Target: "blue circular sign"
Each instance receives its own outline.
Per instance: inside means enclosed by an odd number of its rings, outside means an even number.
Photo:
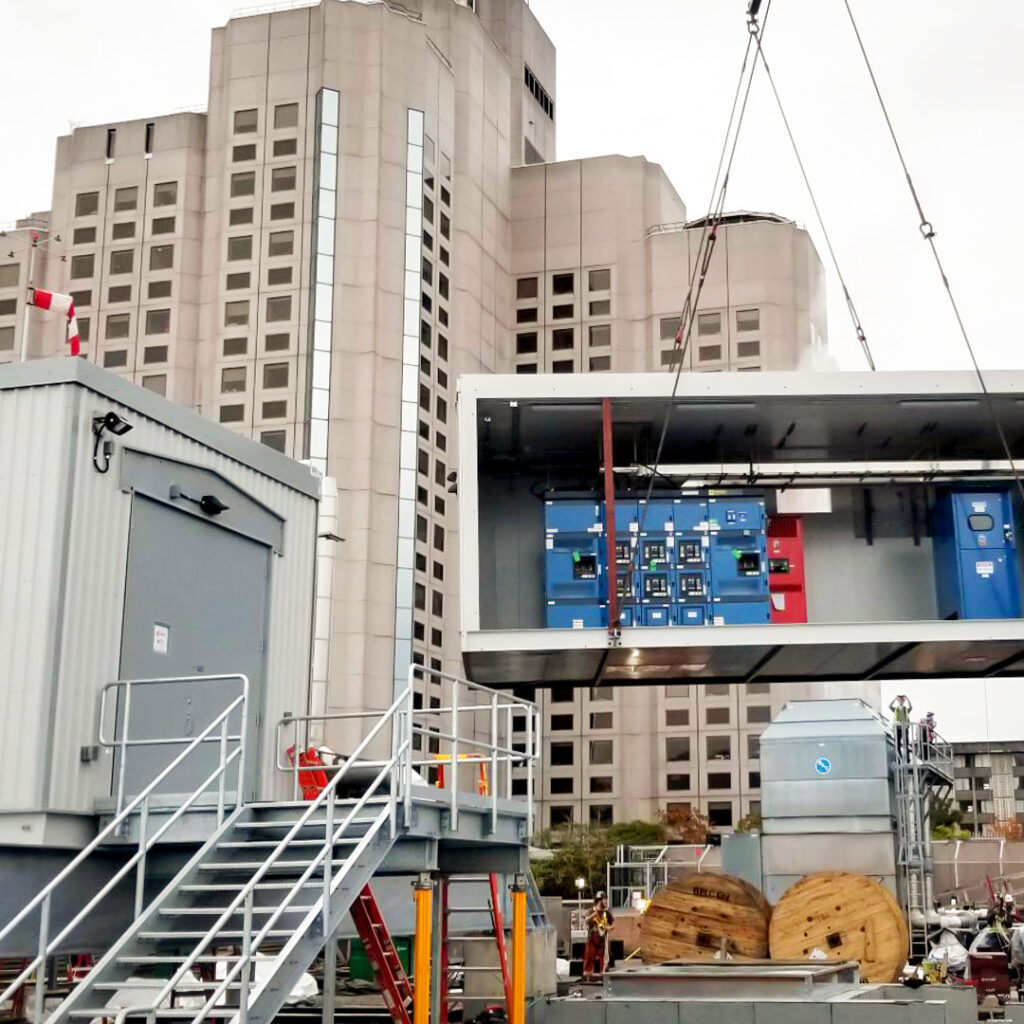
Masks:
[[[830,773],[832,769],[832,763],[828,757],[819,757],[815,762],[814,768],[817,774],[822,775],[826,775]]]

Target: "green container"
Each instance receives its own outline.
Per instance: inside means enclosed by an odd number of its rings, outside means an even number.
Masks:
[[[375,980],[373,968],[363,944],[359,939],[351,939],[350,944],[349,970],[351,979],[356,980],[371,981]],[[412,937],[397,937],[392,940],[404,970],[408,974],[411,968]]]

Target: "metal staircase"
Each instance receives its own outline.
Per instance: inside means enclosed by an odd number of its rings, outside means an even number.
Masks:
[[[930,927],[929,917],[933,915],[933,871],[930,831],[930,812],[932,801],[953,783],[953,760],[951,746],[939,736],[916,723],[897,723],[894,727],[894,778],[896,805],[896,849],[902,899],[908,923],[910,957],[923,957],[929,952],[932,933],[939,929]]]
[[[270,1024],[302,976],[351,914],[360,932],[380,932],[384,958],[391,940],[367,885],[388,858],[395,858],[394,874],[440,866],[441,837],[448,835],[463,857],[467,843],[519,852],[532,824],[532,804],[430,788],[417,776],[413,737],[439,732],[418,723],[410,686],[384,714],[348,713],[348,718],[376,719],[354,751],[330,771],[330,779],[313,801],[244,803],[236,779],[233,811],[225,806],[225,779],[230,768],[241,769],[245,757],[247,689],[134,798],[65,869],[0,930],[0,940],[31,923],[38,923],[37,955],[0,994],[0,1006],[36,981],[33,1020],[52,1024],[106,1018],[117,1024],[139,1020],[231,1021],[237,1024]],[[52,1010],[44,1005],[43,968],[74,929],[135,871],[135,919],[67,998]],[[210,789],[217,794],[218,826],[149,905],[144,904],[147,855],[189,807],[210,806]],[[69,923],[50,933],[50,907],[59,888],[75,885],[77,870],[93,855],[115,847],[138,849]],[[156,829],[147,809],[162,783],[193,757],[209,768],[204,743],[220,748],[218,767]],[[495,778],[501,765],[510,797],[512,765],[535,759],[500,743],[495,729],[483,737],[461,730],[453,713],[451,741],[485,749]],[[401,971],[384,972],[397,983],[393,1010],[407,1010],[412,989]],[[500,694],[458,680],[462,692],[483,694],[494,726]],[[518,703],[500,709],[511,730],[511,710],[536,715],[536,708]],[[382,747],[391,747],[387,758],[369,756]]]

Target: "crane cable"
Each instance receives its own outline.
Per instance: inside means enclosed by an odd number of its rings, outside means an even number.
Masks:
[[[758,49],[754,59],[760,58],[766,74],[801,174],[834,267],[836,271],[853,325],[857,339],[860,344],[870,370],[875,372],[876,368],[865,333],[842,271],[797,144],[763,49],[762,30],[751,31]]]
[[[849,0],[843,0],[857,42],[903,171],[910,193],[920,219],[919,228],[923,238],[929,245],[985,401],[986,405],[1005,455],[1008,461],[1020,497],[1024,502],[1024,484],[1021,479],[1007,439],[985,380],[935,242],[935,229],[925,214],[872,66],[854,16]]]
[[[756,61],[749,62],[755,34],[764,32],[772,0],[767,0],[763,21],[758,30],[757,17],[761,0],[751,0],[748,10],[748,39],[716,172],[707,215],[704,219],[697,257],[690,275],[687,294],[683,306],[673,352],[679,356],[671,394],[667,405],[637,530],[636,569],[642,566],[640,535],[643,531],[660,460],[663,451],[696,315],[697,306],[707,276],[720,222],[723,214],[729,179],[756,69]],[[611,576],[609,587],[618,587],[618,577],[616,552],[609,552],[608,562]],[[609,623],[609,633],[617,634],[620,623]],[[605,461],[613,459],[613,452],[604,452]]]

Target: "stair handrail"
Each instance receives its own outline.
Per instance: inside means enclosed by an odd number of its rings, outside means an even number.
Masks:
[[[236,807],[242,802],[244,755],[246,742],[249,681],[245,674],[232,674],[243,683],[242,693],[222,711],[138,794],[46,885],[0,930],[0,942],[4,939],[36,909],[40,909],[38,953],[0,994],[0,1004],[6,1002],[47,958],[51,950],[70,934],[95,907],[129,872],[143,861],[147,852],[200,796],[207,792],[213,782],[222,777],[235,760],[239,760],[239,782],[236,793]],[[50,903],[54,892],[104,843],[119,832],[137,808],[147,812],[150,797],[161,783],[183,764],[192,752],[209,740],[215,729],[220,725],[222,738],[231,715],[241,708],[241,726],[237,747],[226,755],[224,741],[220,746],[221,755],[219,765],[153,834],[142,839],[136,851],[53,939],[49,938]],[[35,1020],[41,1020],[44,985],[37,984]],[[167,679],[160,682],[175,682],[183,680]]]
[[[409,699],[404,691],[391,704],[322,791],[300,816],[193,949],[152,1002],[151,1009],[158,1008],[190,970],[203,951],[240,906],[244,905],[243,952],[236,964],[231,968],[194,1020],[199,1021],[224,993],[242,968],[252,964],[252,957],[268,931],[328,852],[332,854],[335,843],[355,815],[365,804],[387,770],[396,767],[409,741],[409,729],[402,730],[404,738],[394,749],[374,781],[338,827],[334,830],[331,818],[338,786],[358,757],[397,716]],[[258,934],[254,942],[248,940],[255,888],[318,808],[326,804],[328,808],[324,845],[304,873],[280,903],[277,911]],[[392,771],[391,788],[385,813],[392,818],[400,786],[408,787],[412,781],[405,773],[400,783]],[[329,905],[329,866],[325,871],[325,914]],[[239,998],[248,1000],[248,992],[243,992]],[[377,828],[386,817],[382,814]]]

